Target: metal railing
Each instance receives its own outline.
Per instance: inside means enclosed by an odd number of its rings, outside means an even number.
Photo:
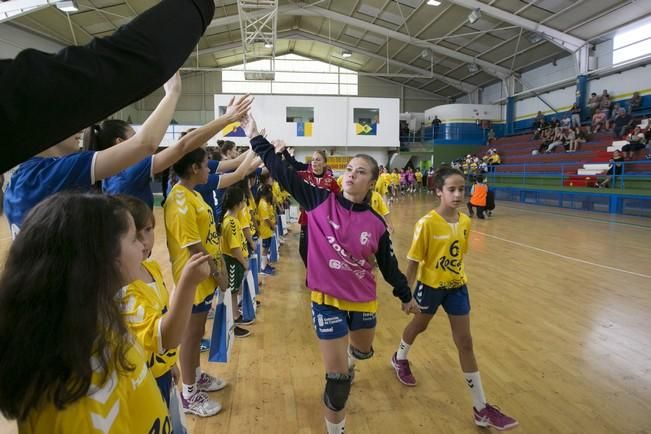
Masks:
[[[429,126],[423,126],[418,132],[400,133],[400,144],[422,143],[447,144],[447,143],[480,144],[485,144],[487,140],[488,129],[476,125],[460,124],[442,124],[437,127]]]
[[[511,184],[533,186],[565,186],[565,182],[572,176],[577,176],[577,165],[582,164],[575,162],[548,162],[544,163],[519,163],[490,166],[488,172],[484,174],[489,183],[498,184]],[[611,177],[609,188],[645,190],[651,194],[651,159],[621,162],[621,170],[619,174],[608,175],[607,171],[594,175],[586,175],[601,183],[607,176]],[[631,170],[633,165],[642,167],[643,171]]]

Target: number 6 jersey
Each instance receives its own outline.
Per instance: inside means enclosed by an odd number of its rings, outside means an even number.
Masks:
[[[467,251],[468,236],[470,231],[471,221],[467,214],[459,213],[458,223],[449,223],[434,210],[432,210],[418,221],[415,227],[413,240],[407,256],[408,259],[419,263],[417,280],[434,289],[455,289],[467,283],[467,277],[464,270],[463,261],[463,256]]]

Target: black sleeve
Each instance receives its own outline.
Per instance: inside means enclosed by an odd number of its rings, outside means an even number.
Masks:
[[[30,49],[22,50],[15,59],[0,60],[0,125],[4,126],[3,138],[0,142],[0,172],[8,169],[149,94],[167,81],[183,64],[196,45],[213,17],[214,0],[163,0],[108,37],[93,39],[88,45],[67,47],[53,55]]]
[[[393,295],[398,298],[404,303],[408,303],[412,297],[406,276],[400,271],[397,259],[393,251],[392,244],[388,231],[385,231],[381,238],[376,255],[377,264],[386,282],[393,286]]]
[[[319,188],[310,184],[301,178],[295,171],[290,169],[289,167],[275,151],[274,147],[262,136],[256,136],[251,141],[252,149],[261,157],[265,165],[270,172],[272,177],[299,202],[300,206],[307,210],[313,209],[326,200],[330,194],[329,190]]]
[[[309,165],[298,161],[285,149],[282,154],[288,164],[296,170],[299,171],[304,171],[308,170],[309,166]]]

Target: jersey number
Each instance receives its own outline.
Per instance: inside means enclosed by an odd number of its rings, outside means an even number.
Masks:
[[[450,255],[454,257],[457,257],[459,254],[459,240],[455,240],[451,245],[449,251]]]

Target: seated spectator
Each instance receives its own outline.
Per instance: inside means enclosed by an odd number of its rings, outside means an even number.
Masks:
[[[571,119],[569,113],[564,117],[563,117],[560,123],[561,127],[564,128],[570,128],[571,126]]]
[[[622,175],[624,158],[619,150],[615,150],[613,153],[613,158],[609,160],[610,165],[608,170],[606,178],[599,183],[595,184],[597,188],[605,188],[609,186],[612,181],[613,185],[615,180],[614,178],[618,175]]]
[[[636,110],[638,110],[641,106],[641,97],[638,91],[634,92],[632,97],[627,106],[627,110],[629,114]]]
[[[534,121],[534,128],[544,128],[545,124],[545,120],[544,116],[541,111],[538,111]]]
[[[531,153],[534,155],[545,152],[550,143],[552,143],[554,138],[554,130],[550,127],[546,127],[548,128],[543,129],[541,133],[540,138],[543,140],[536,151]]]
[[[487,164],[492,166],[495,165],[500,165],[501,163],[501,158],[497,151],[493,150],[493,152],[489,156],[487,162]]]
[[[603,111],[599,109],[592,117],[592,123],[591,125],[593,133],[597,133],[600,129],[605,129],[608,115],[608,110]]]
[[[619,108],[617,116],[613,123],[613,135],[616,139],[622,137],[626,134],[628,130],[631,126],[633,121],[631,114],[626,112],[625,108]]]
[[[611,129],[616,119],[622,115],[620,111],[620,106],[617,102],[613,107],[613,109],[609,118],[606,125],[606,129]]]
[[[611,98],[606,89],[604,89],[600,98],[599,105],[600,110],[610,109],[611,103]]]
[[[549,145],[545,151],[545,153],[552,153],[555,148],[560,146],[564,148],[566,143],[568,139],[567,134],[569,129],[557,127],[554,136],[554,140]]]
[[[627,136],[628,144],[623,146],[622,149],[625,159],[629,160],[633,157],[633,153],[646,148],[646,139],[639,126],[638,126]]]
[[[496,136],[494,131],[492,128],[488,131],[487,136],[487,145],[490,146],[493,144],[496,139]]]
[[[576,152],[579,145],[585,143],[587,140],[587,136],[583,128],[577,127],[568,134],[568,147],[567,152]]]
[[[571,123],[572,128],[579,127],[581,126],[581,109],[575,102],[570,109],[571,117]]]
[[[588,102],[588,106],[590,109],[590,113],[592,117],[596,112],[599,107],[600,103],[600,98],[597,94],[593,92]]]

